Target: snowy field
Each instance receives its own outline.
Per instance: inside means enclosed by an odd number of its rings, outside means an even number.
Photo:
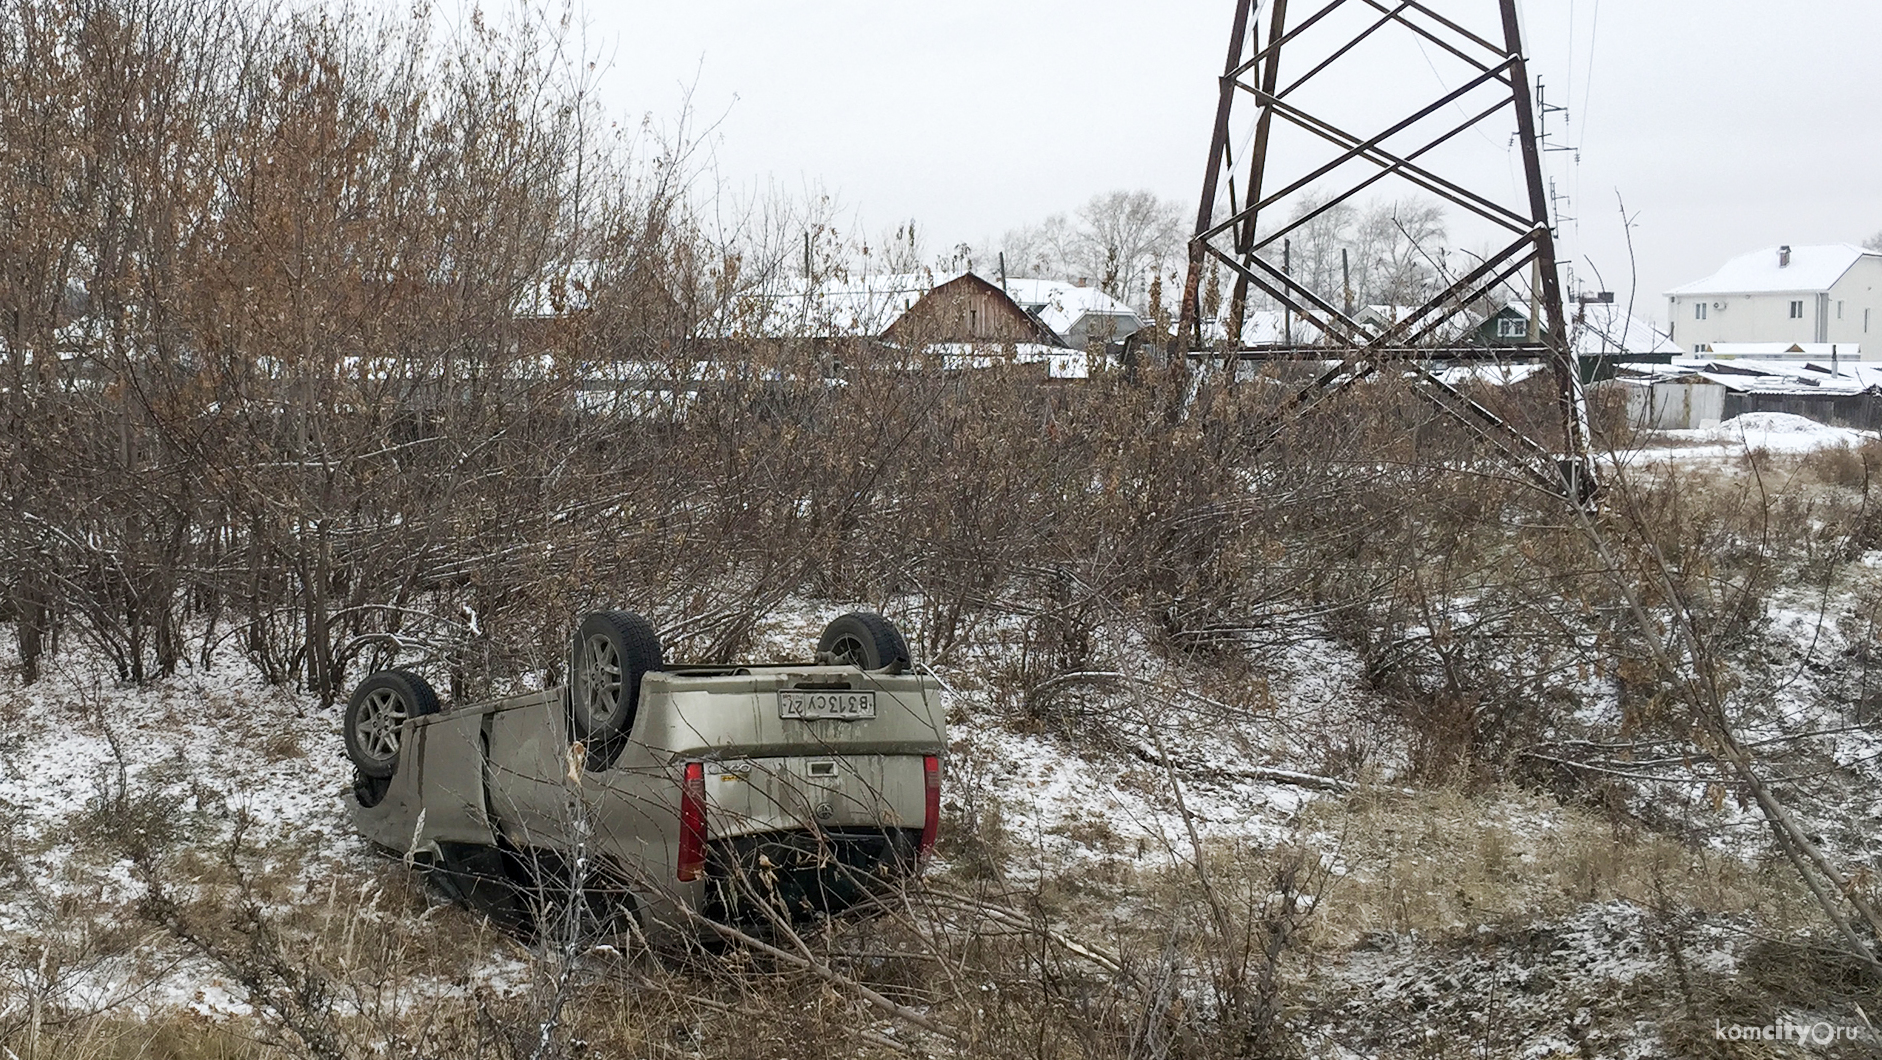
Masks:
[[[1324,914],[1324,952],[1299,974],[1300,988],[1324,1009],[1298,1026],[1316,1056],[1384,1055],[1421,1035],[1470,1034],[1502,1042],[1484,1056],[1683,1056],[1640,1001],[1678,976],[1732,983],[1763,934],[1801,928],[1794,901],[1759,904],[1752,882],[1782,875],[1756,807],[1720,793],[1724,778],[1701,761],[1672,754],[1612,764],[1614,795],[1675,839],[1618,830],[1591,809],[1502,788],[1474,795],[1409,786],[1405,751],[1352,648],[1310,625],[1296,630],[1289,650],[1254,653],[1252,669],[1232,682],[1171,663],[1128,641],[1044,705],[1023,703],[1005,676],[998,623],[985,644],[935,667],[947,690],[952,743],[945,805],[953,828],[999,834],[1003,885],[1044,896],[1079,884],[1057,913],[1061,930],[1126,938],[1157,899],[1212,859],[1301,849],[1325,877],[1310,906]],[[245,985],[138,920],[145,889],[133,859],[115,850],[125,830],[158,829],[209,852],[240,832],[270,853],[273,909],[346,906],[346,917],[464,925],[469,915],[427,895],[404,867],[370,852],[347,825],[342,798],[351,778],[338,735],[339,707],[259,682],[240,662],[127,688],[80,646],[68,645],[36,685],[20,684],[16,658],[0,657],[0,804],[8,824],[10,886],[0,898],[0,933],[13,953],[70,952],[69,963],[19,967],[46,1002],[70,1013],[116,1011],[139,1019],[180,1010],[214,1022],[255,1016]],[[1882,737],[1867,714],[1866,631],[1851,625],[1855,600],[1882,585],[1882,553],[1867,553],[1823,590],[1795,585],[1775,593],[1745,664],[1745,738],[1772,748],[1774,767],[1816,825],[1823,847],[1848,863],[1882,868]],[[1706,432],[1664,432],[1637,457],[1706,463],[1750,450],[1794,454],[1861,443],[1867,436],[1784,416],[1758,415]],[[410,984],[410,997],[522,989],[533,959],[516,941],[483,937],[458,979]],[[838,605],[796,600],[759,626],[751,658],[802,658]],[[1584,681],[1576,717],[1591,739],[1612,739],[1616,725],[1612,677]],[[1367,744],[1364,770],[1340,772],[1332,749]],[[943,857],[932,870],[945,883],[968,869]],[[1803,1003],[1776,1015],[1811,1016]]]
[[[1627,463],[1637,459],[1710,460],[1742,456],[1748,451],[1778,454],[1802,454],[1830,448],[1852,448],[1879,438],[1877,432],[1856,430],[1824,424],[1801,416],[1784,413],[1760,412],[1739,415],[1713,428],[1641,431],[1639,448],[1614,455]]]

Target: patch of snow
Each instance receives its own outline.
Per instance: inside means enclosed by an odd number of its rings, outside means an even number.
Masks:
[[[1636,449],[1612,454],[1612,459],[1626,463],[1643,459],[1689,461],[1730,458],[1754,451],[1789,454],[1803,454],[1831,448],[1853,448],[1882,436],[1875,432],[1838,427],[1793,414],[1770,412],[1758,412],[1739,415],[1713,428],[1671,429],[1640,432],[1647,443]]]
[[[1395,1045],[1417,1040],[1496,1043],[1495,1055],[1541,1058],[1571,1055],[1623,1058],[1668,1056],[1655,1024],[1629,1017],[1627,997],[1633,984],[1669,974],[1663,939],[1670,931],[1649,910],[1617,901],[1591,905],[1568,917],[1516,927],[1482,927],[1472,938],[1441,944],[1410,936],[1387,938],[1373,951],[1360,950],[1335,963],[1324,977],[1339,1024],[1348,1032],[1347,1049]],[[1685,925],[1680,949],[1689,965],[1729,973],[1737,967],[1743,927],[1722,918]]]

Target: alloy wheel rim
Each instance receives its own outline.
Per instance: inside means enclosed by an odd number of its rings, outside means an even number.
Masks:
[[[866,656],[864,646],[858,637],[848,634],[843,634],[832,643],[831,655],[840,663],[846,662],[853,665],[861,666],[865,664]]]
[[[398,754],[401,726],[410,716],[402,697],[392,689],[380,688],[369,693],[360,710],[356,730],[359,743],[366,754],[378,761],[389,761]]]
[[[591,719],[597,723],[604,722],[612,717],[621,703],[622,671],[619,654],[610,638],[603,635],[593,635],[584,641],[582,674],[583,690],[582,700]]]

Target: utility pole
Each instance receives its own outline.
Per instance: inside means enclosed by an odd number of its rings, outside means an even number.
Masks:
[[[1284,325],[1282,342],[1288,346],[1293,346],[1292,307],[1284,304],[1283,309],[1283,319]],[[1291,277],[1291,241],[1283,239],[1283,262],[1282,271],[1284,277]],[[1239,277],[1237,291],[1245,291],[1245,283],[1246,277]]]
[[[1353,293],[1351,282],[1348,248],[1342,246],[1341,251],[1343,299],[1344,310],[1349,317],[1354,314]]]

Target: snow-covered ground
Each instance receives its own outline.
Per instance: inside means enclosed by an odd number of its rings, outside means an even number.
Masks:
[[[217,1016],[252,1011],[228,973],[165,946],[143,946],[112,954],[87,945],[87,934],[131,922],[144,891],[124,846],[141,841],[214,847],[241,821],[252,841],[282,852],[285,866],[306,885],[325,880],[342,864],[358,871],[366,852],[336,810],[349,775],[332,716],[310,698],[260,683],[239,663],[210,673],[189,672],[139,688],[124,686],[96,659],[75,648],[51,659],[40,682],[22,686],[16,677],[0,679],[0,808],[10,828],[6,870],[15,884],[0,892],[0,936],[12,941],[58,938],[69,945],[70,966],[40,973],[52,1001],[83,1011],[123,1010],[140,1013],[179,1007]]]
[[[108,804],[121,776],[132,782],[163,771],[183,793],[177,812],[206,812],[220,818],[241,811],[270,841],[291,842],[328,856],[356,850],[359,844],[332,811],[351,777],[338,734],[338,708],[322,709],[314,698],[261,682],[239,661],[210,672],[186,672],[141,688],[126,686],[75,653],[54,660],[41,682],[0,686],[0,716],[7,719],[6,771],[0,778],[0,804],[19,815],[14,837],[29,842],[53,833],[74,814]]]
[[[1744,413],[1712,428],[1642,431],[1639,449],[1615,454],[1617,459],[1665,459],[1698,460],[1741,456],[1750,451],[1790,454],[1801,454],[1829,448],[1851,448],[1878,438],[1877,432],[1855,430],[1829,425],[1797,415],[1771,412]]]
[[[1557,1057],[1597,1056],[1628,1060],[1670,1055],[1658,1025],[1630,1010],[1627,999],[1641,981],[1663,976],[1668,962],[1667,931],[1649,911],[1631,903],[1616,901],[1590,904],[1572,916],[1538,923],[1481,927],[1466,937],[1440,942],[1382,935],[1339,959],[1338,998],[1343,1022],[1369,1050],[1355,1053],[1349,1036],[1345,1055],[1367,1055],[1378,1049],[1405,1048],[1409,1039],[1447,1040],[1474,1047],[1473,1054],[1544,1060]],[[1680,926],[1682,954],[1691,975],[1729,975],[1736,971],[1750,925],[1721,918],[1704,918]]]
[[[1005,882],[1023,891],[1077,878],[1086,904],[1064,931],[1127,932],[1144,888],[1163,878],[1179,888],[1202,856],[1304,848],[1330,873],[1324,903],[1345,942],[1312,962],[1302,986],[1325,1007],[1322,1018],[1295,1023],[1322,1056],[1368,1056],[1408,1035],[1503,1034],[1510,1048],[1492,1055],[1677,1056],[1652,1025],[1633,1026],[1626,1008],[1606,1001],[1670,975],[1662,914],[1620,895],[1638,875],[1613,869],[1607,882],[1563,882],[1578,844],[1600,844],[1609,826],[1590,811],[1537,798],[1404,789],[1404,753],[1352,647],[1303,626],[1285,651],[1256,652],[1252,670],[1232,683],[1160,658],[1123,637],[1071,697],[1024,708],[1004,671],[997,621],[981,650],[947,658],[935,671],[947,684],[952,739],[946,807],[957,826],[999,829]],[[349,828],[341,798],[351,778],[338,736],[339,708],[257,680],[240,663],[127,688],[78,648],[68,648],[34,686],[0,676],[0,812],[9,821],[15,886],[0,894],[0,937],[17,953],[41,940],[133,921],[142,886],[132,863],[101,837],[152,812],[182,843],[213,849],[242,821],[288,883],[273,900],[347,908],[346,916],[462,918],[466,914],[426,901],[408,873],[370,853]],[[1800,588],[1774,598],[1757,657],[1747,658],[1745,737],[1775,741],[1787,786],[1836,857],[1882,872],[1882,786],[1877,783],[1882,734],[1852,722],[1867,678],[1853,662],[1864,636],[1841,621],[1853,588],[1829,601]],[[190,1011],[219,1020],[252,1014],[251,998],[223,969],[152,936],[42,983],[56,1003],[80,1011]],[[1751,873],[1770,856],[1762,821],[1744,800],[1714,797],[1706,765],[1677,757],[1633,770],[1665,781],[1622,784],[1615,790],[1690,829],[1722,872]],[[1687,974],[1729,978],[1759,925],[1737,908],[1688,913]],[[795,600],[756,629],[752,659],[803,658],[836,608]],[[515,944],[488,943],[458,978],[408,984],[409,993],[462,994],[467,975],[487,989],[514,990],[531,975]],[[1580,724],[1612,736],[1616,710],[1611,680],[1583,680]],[[1327,776],[1340,748],[1369,741],[1364,776]],[[1833,434],[1772,424],[1767,433],[1825,440]]]

